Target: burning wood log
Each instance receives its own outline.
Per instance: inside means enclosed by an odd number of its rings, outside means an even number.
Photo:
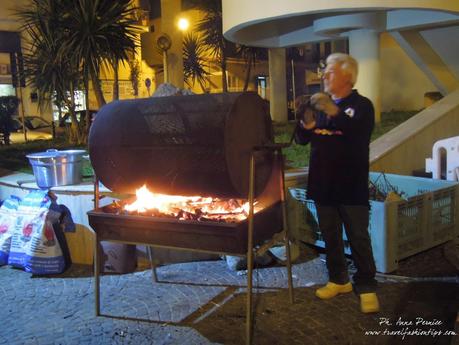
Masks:
[[[248,215],[248,203],[242,199],[223,199],[197,196],[193,197],[189,197],[159,194],[151,192],[144,186],[137,190],[137,197],[134,201],[130,203],[126,201],[115,201],[111,204],[102,208],[105,213],[119,214],[138,215],[150,217],[169,218],[184,220],[210,221],[225,222],[237,222],[246,219]]]

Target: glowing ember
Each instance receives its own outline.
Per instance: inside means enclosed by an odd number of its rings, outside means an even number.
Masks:
[[[182,220],[191,219],[201,219],[235,221],[240,221],[247,218],[249,210],[249,203],[241,199],[229,199],[225,200],[209,197],[194,196],[190,197],[160,194],[149,191],[145,185],[136,191],[137,200],[132,203],[124,206],[124,209],[129,212],[136,212],[140,214],[151,213],[151,211],[157,212],[163,215],[174,217]],[[254,213],[259,210],[255,206]]]

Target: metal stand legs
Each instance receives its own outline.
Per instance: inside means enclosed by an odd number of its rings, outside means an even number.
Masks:
[[[254,220],[254,199],[255,177],[255,160],[253,152],[250,161],[249,190],[248,200],[249,202],[248,231],[247,267],[247,295],[246,318],[246,345],[251,345],[253,336],[253,310],[252,296],[253,274],[254,251],[253,244]],[[282,208],[283,227],[284,233],[284,238],[286,249],[288,281],[290,303],[294,303],[293,285],[292,278],[291,258],[289,236],[287,220],[285,194],[284,172],[283,165],[283,159],[280,148],[277,152],[278,163],[280,166],[280,179],[279,184]]]
[[[287,270],[289,293],[290,302],[294,304],[294,297],[292,277],[291,257],[290,244],[290,239],[288,226],[287,219],[286,202],[285,193],[285,187],[284,174],[283,169],[281,169],[280,180],[281,193],[282,215],[283,219],[284,239],[286,248],[287,264]],[[283,159],[281,155],[279,158],[281,160]],[[280,151],[279,154],[280,155]]]
[[[253,271],[254,255],[253,235],[254,231],[254,208],[255,168],[255,160],[253,152],[250,161],[249,195],[248,196],[250,208],[248,218],[247,265],[247,294],[246,317],[246,344],[249,345],[252,343],[253,333],[253,320],[254,318],[252,304]],[[280,179],[279,184],[282,208],[283,226],[287,260],[287,267],[289,292],[290,302],[294,302],[292,275],[289,235],[286,214],[286,204],[285,199],[283,161],[280,149],[277,149],[277,156],[278,162],[280,169]],[[94,258],[94,272],[95,310],[96,316],[100,316],[100,269],[99,271],[100,260],[99,239],[97,233],[95,233]],[[152,268],[152,279],[157,282],[157,278],[156,265],[154,261],[151,247],[147,245],[147,250]],[[99,192],[95,186],[95,206],[98,206],[97,203]],[[95,184],[99,184],[96,178]]]
[[[99,268],[100,264],[100,260],[99,245],[97,233],[95,233],[94,257],[94,277],[95,299],[95,312],[96,316],[100,316],[100,272]]]
[[[158,282],[157,271],[157,266],[155,261],[154,260],[152,251],[153,251],[151,246],[146,246],[149,259],[151,265],[152,273],[152,279],[154,282]]]
[[[253,325],[252,300],[253,267],[253,230],[254,222],[253,218],[254,210],[254,190],[255,168],[255,163],[254,156],[252,153],[250,161],[249,193],[248,199],[250,207],[249,209],[248,224],[248,239],[247,262],[247,295],[246,318],[246,344],[250,345],[252,341]]]

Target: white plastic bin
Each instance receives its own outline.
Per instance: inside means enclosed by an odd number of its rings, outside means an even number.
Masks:
[[[432,158],[427,158],[425,163],[426,165],[426,172],[431,172],[434,179],[445,179],[451,181],[458,181],[459,179],[457,168],[459,167],[459,136],[458,136],[436,141],[432,149]]]

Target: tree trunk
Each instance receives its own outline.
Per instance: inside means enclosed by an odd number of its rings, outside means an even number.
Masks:
[[[114,76],[113,93],[113,100],[119,100],[119,80],[118,65],[118,60],[116,60],[113,65]]]
[[[81,144],[82,142],[82,137],[80,125],[76,116],[75,109],[75,98],[73,85],[70,91],[70,104],[69,109],[71,120],[72,120],[71,125],[69,140],[72,143],[77,144]],[[85,90],[86,94],[89,91]],[[85,85],[87,85],[87,82],[85,82]]]
[[[58,109],[58,121],[59,125],[62,120],[62,107],[58,104],[56,104]]]
[[[91,122],[89,107],[89,81],[87,78],[85,81],[85,88],[86,92],[85,99],[85,119],[84,123],[80,117],[80,124],[84,124],[84,126],[82,125],[80,126],[81,134],[82,134],[81,139],[86,144],[89,133],[89,129],[91,124]]]
[[[244,86],[243,90],[244,92],[247,91],[249,84],[251,74],[252,62],[252,57],[249,57],[248,59],[246,73]]]
[[[224,93],[228,92],[227,78],[226,63],[226,57],[223,53],[221,62],[222,76],[222,90]]]
[[[94,91],[98,105],[99,108],[106,104],[103,94],[99,79],[92,73],[90,73],[92,83]]]

